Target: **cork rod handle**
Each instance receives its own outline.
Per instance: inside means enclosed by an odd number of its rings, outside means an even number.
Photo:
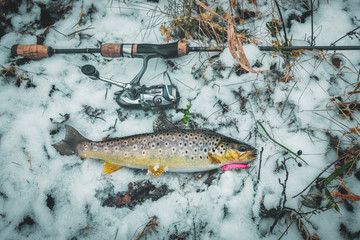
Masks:
[[[122,44],[110,43],[106,43],[101,45],[100,52],[103,57],[115,58],[119,57],[123,57],[123,54],[121,48]]]
[[[38,59],[50,57],[52,54],[52,48],[47,46],[41,45],[19,45],[21,44],[12,46],[11,50],[12,56],[16,57],[17,56],[22,56],[31,59]]]

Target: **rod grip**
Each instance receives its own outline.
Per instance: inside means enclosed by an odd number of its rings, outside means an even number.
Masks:
[[[18,56],[22,56],[31,59],[38,59],[50,57],[53,53],[53,49],[50,47],[42,45],[23,45],[17,44],[19,45],[13,45],[11,49],[11,55],[14,57]]]
[[[123,57],[122,51],[121,49],[121,45],[123,44],[109,43],[104,43],[106,44],[102,44],[100,50],[102,56],[104,57],[115,58],[119,57]]]

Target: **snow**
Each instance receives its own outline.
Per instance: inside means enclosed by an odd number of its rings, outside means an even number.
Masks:
[[[123,168],[109,175],[102,175],[102,164],[98,160],[90,159],[82,160],[76,156],[60,156],[51,145],[64,138],[64,124],[73,126],[88,139],[100,140],[104,137],[120,137],[153,131],[153,122],[159,116],[159,112],[124,109],[118,106],[113,97],[118,87],[89,79],[81,73],[81,65],[93,64],[104,77],[128,83],[142,67],[141,59],[107,59],[97,55],[55,55],[46,59],[30,61],[18,66],[10,56],[10,47],[14,44],[35,44],[36,37],[46,30],[37,23],[41,16],[41,4],[50,5],[52,0],[33,1],[30,8],[23,0],[17,13],[11,13],[6,16],[10,23],[9,30],[0,39],[0,227],[0,239],[116,239],[135,239],[154,215],[158,224],[152,232],[145,231],[146,239],[168,239],[175,234],[191,239],[277,239],[285,232],[285,239],[303,239],[296,223],[291,225],[290,216],[281,217],[271,233],[275,217],[269,213],[282,206],[284,199],[282,184],[286,184],[286,207],[307,212],[314,210],[301,205],[301,195],[294,198],[331,163],[337,159],[336,150],[330,142],[329,135],[340,138],[343,150],[351,145],[348,129],[358,127],[359,113],[353,113],[357,120],[344,119],[331,101],[332,96],[340,96],[345,101],[359,101],[359,94],[349,95],[358,83],[358,76],[347,68],[358,71],[360,60],[358,51],[337,52],[341,62],[340,70],[331,66],[332,52],[326,52],[326,62],[319,52],[303,52],[292,68],[293,79],[286,83],[277,81],[277,72],[285,73],[284,60],[279,54],[261,52],[255,44],[244,44],[244,50],[250,63],[255,70],[269,69],[276,62],[276,68],[260,74],[245,73],[238,76],[234,69],[236,63],[227,47],[217,59],[225,69],[216,72],[207,60],[209,54],[191,53],[187,56],[171,60],[177,67],[172,70],[164,59],[152,59],[141,83],[149,86],[163,82],[163,72],[167,71],[182,95],[178,109],[184,109],[190,104],[191,119],[202,129],[208,129],[245,142],[257,148],[258,158],[249,169],[223,172],[216,170],[206,173],[165,173],[154,179],[145,171]],[[102,43],[165,43],[159,31],[160,24],[171,20],[160,12],[168,5],[167,0],[156,3],[144,1],[88,1],[67,1],[71,9],[55,22],[46,37],[44,44],[56,48],[97,48]],[[358,14],[360,7],[357,0],[342,1],[331,0],[319,3],[314,13],[315,45],[329,45],[359,25]],[[311,235],[316,234],[323,239],[346,239],[347,235],[339,229],[342,223],[353,233],[358,232],[359,202],[349,202],[353,207],[352,211],[340,204],[341,215],[333,209],[308,215],[302,219]],[[116,208],[103,205],[104,200],[119,193],[128,191],[128,183],[147,180],[157,187],[165,184],[171,191],[157,200],[147,199],[133,208],[127,207]],[[262,14],[240,27],[249,29],[265,45],[272,40],[264,24],[272,19],[272,3],[268,1],[257,1],[257,8]],[[302,23],[292,20],[287,32],[294,45],[308,45],[311,26],[310,16]],[[292,14],[300,15],[305,10],[295,1],[282,14],[286,19]],[[358,181],[351,172],[344,180],[348,188],[358,195]],[[5,77],[6,69],[15,67],[24,80],[19,87],[15,85],[16,77]],[[295,153],[301,150],[301,159],[293,156],[271,140],[259,126],[259,121],[272,138]],[[180,111],[166,110],[167,117],[173,122],[180,121],[185,115]],[[359,39],[354,36],[342,38],[337,45],[359,45]],[[85,111],[86,105],[91,111],[102,110],[97,118],[91,117]],[[83,3],[84,25],[76,29]],[[210,1],[212,7],[218,3],[226,10],[229,1]],[[313,185],[303,195],[321,192]],[[359,144],[358,135],[353,134],[353,144]],[[321,176],[326,178],[333,170],[333,166]],[[77,34],[70,34],[88,27],[92,28]],[[54,200],[53,206],[49,206],[49,195]],[[30,80],[36,87],[25,87]],[[30,217],[34,223],[23,222]],[[71,117],[64,123],[66,113]],[[253,10],[252,4],[246,5],[248,9]],[[253,66],[260,61],[262,66]],[[94,13],[88,13],[94,7]]]

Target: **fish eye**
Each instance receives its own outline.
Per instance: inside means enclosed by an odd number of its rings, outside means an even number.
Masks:
[[[239,151],[243,152],[247,151],[247,147],[243,145],[240,145],[238,148]]]

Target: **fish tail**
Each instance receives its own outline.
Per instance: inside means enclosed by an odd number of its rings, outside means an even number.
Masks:
[[[84,137],[74,128],[70,126],[66,125],[65,128],[66,128],[66,132],[65,139],[59,142],[52,145],[61,155],[69,155],[78,154],[77,145],[85,141],[90,141]]]

